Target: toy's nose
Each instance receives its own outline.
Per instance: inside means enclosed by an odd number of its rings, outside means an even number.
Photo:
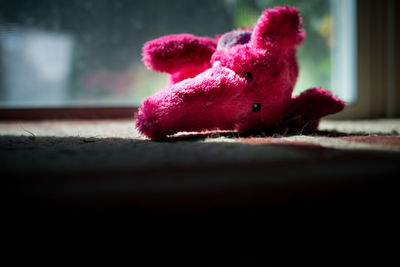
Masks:
[[[136,117],[136,125],[140,132],[152,139],[161,139],[168,135],[181,131],[198,131],[217,128],[222,129],[230,128],[234,122],[235,118],[235,114],[232,109],[234,105],[230,105],[232,99],[236,99],[241,92],[243,87],[246,83],[246,79],[238,75],[233,71],[224,67],[217,66],[207,70],[193,78],[189,78],[171,86],[167,87],[146,99],[140,107]]]
[[[162,139],[166,134],[162,131],[158,130],[158,126],[162,118],[162,110],[160,110],[160,107],[154,99],[148,97],[139,108],[138,112],[135,117],[136,119],[136,126],[140,132],[144,134],[148,137],[152,139]]]

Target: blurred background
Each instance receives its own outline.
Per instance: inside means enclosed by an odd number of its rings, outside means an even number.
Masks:
[[[300,75],[295,89],[296,93],[317,86],[328,89],[351,104],[357,100],[356,15],[355,0],[204,0],[200,2],[195,0],[155,0],[143,1],[121,0],[112,1],[106,0],[0,0],[0,107],[50,107],[137,106],[149,95],[165,86],[167,75],[147,70],[141,60],[141,48],[146,41],[168,34],[189,33],[200,36],[216,36],[240,27],[252,26],[257,20],[264,8],[286,4],[299,7],[307,34],[306,40],[298,50],[298,59],[300,66]]]

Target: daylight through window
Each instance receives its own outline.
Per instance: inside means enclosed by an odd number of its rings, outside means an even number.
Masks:
[[[141,61],[141,48],[144,42],[167,34],[190,33],[200,36],[215,36],[239,27],[247,27],[253,25],[264,8],[286,4],[299,7],[307,34],[306,40],[298,50],[298,58],[300,66],[300,75],[295,89],[296,93],[317,86],[331,90],[348,102],[356,101],[356,50],[355,0],[251,0],[209,0],[199,1],[195,0],[143,1],[119,0],[114,1],[98,0],[72,0],[68,1],[54,0],[3,0],[0,12],[0,107],[51,107],[100,106],[137,106],[149,95],[165,86],[167,75],[147,70]]]

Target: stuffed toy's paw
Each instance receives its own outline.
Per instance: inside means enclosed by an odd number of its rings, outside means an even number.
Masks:
[[[147,42],[143,48],[143,60],[148,69],[169,73],[169,81],[167,87],[147,98],[139,108],[136,118],[136,126],[141,133],[152,139],[161,139],[180,131],[224,130],[251,131],[289,128],[293,130],[306,128],[310,130],[316,129],[320,118],[326,115],[341,111],[345,106],[344,102],[322,89],[316,88],[308,90],[298,96],[291,96],[298,74],[298,65],[296,59],[296,49],[305,37],[298,9],[286,6],[265,10],[252,30],[235,30],[220,36],[217,40],[206,37],[198,37],[188,34],[169,35]]]

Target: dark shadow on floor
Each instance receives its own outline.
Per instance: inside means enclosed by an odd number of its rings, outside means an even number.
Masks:
[[[45,235],[55,236],[58,242],[47,243],[57,249],[69,238],[75,247],[81,245],[79,240],[89,232],[94,236],[91,247],[96,248],[110,234],[142,245],[147,243],[151,251],[150,257],[161,257],[154,244],[162,244],[160,251],[177,254],[171,242],[180,243],[179,258],[191,263],[199,258],[208,259],[216,257],[233,260],[238,266],[252,266],[252,262],[266,262],[273,266],[292,266],[300,263],[322,263],[315,255],[323,257],[325,263],[338,256],[336,244],[328,251],[328,244],[338,242],[341,249],[346,248],[357,262],[372,262],[364,253],[376,253],[378,248],[385,250],[385,259],[392,259],[386,255],[392,249],[382,237],[391,236],[398,226],[397,213],[399,197],[400,152],[365,150],[339,150],[317,146],[274,144],[251,145],[238,142],[220,142],[217,137],[229,135],[189,135],[162,142],[117,138],[0,136],[0,149],[2,201],[1,211],[3,228],[18,245],[33,233],[38,233],[34,240],[43,240]],[[203,251],[205,247],[214,251],[213,256]],[[363,254],[355,254],[354,246],[361,250]],[[312,248],[305,246],[306,242],[315,244]],[[82,251],[87,252],[86,242]],[[350,237],[354,240],[350,243],[346,240]],[[111,241],[112,246],[119,242]],[[60,232],[66,236],[60,238]]]
[[[16,210],[78,214],[82,212],[133,212],[159,214],[202,213],[213,214],[239,212],[256,215],[264,209],[277,212],[287,208],[300,207],[312,210],[321,208],[321,202],[336,208],[359,207],[368,208],[364,204],[392,206],[397,195],[400,156],[398,152],[367,150],[339,150],[315,146],[275,144],[267,145],[252,145],[235,142],[213,142],[212,136],[180,138],[163,142],[155,142],[144,140],[113,138],[51,137],[20,136],[0,136],[0,160],[2,167],[3,195],[11,212]],[[198,142],[206,138],[211,139],[206,142]]]

